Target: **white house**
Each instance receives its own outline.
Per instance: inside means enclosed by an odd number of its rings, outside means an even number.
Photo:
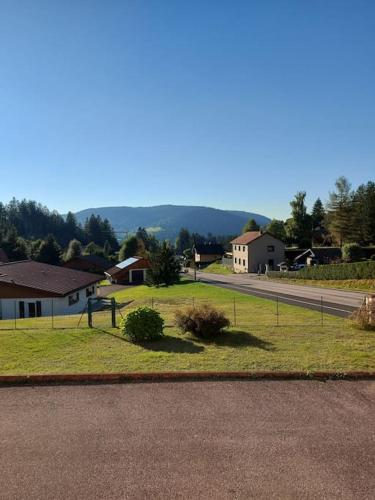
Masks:
[[[285,244],[277,238],[266,232],[256,231],[249,231],[231,241],[233,257],[233,268],[236,273],[249,273],[264,272],[266,268],[271,270],[276,268],[277,265],[284,260],[285,248]]]
[[[96,297],[97,289],[97,283],[102,280],[102,276],[84,272],[27,260],[0,264],[0,319],[14,319],[57,315],[74,314],[82,312],[85,308],[89,297]]]

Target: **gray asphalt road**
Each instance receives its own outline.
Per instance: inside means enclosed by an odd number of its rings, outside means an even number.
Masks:
[[[212,284],[218,286],[269,299],[274,300],[278,297],[280,301],[293,305],[315,310],[321,310],[322,306],[324,312],[338,316],[345,317],[349,315],[362,304],[365,294],[359,292],[355,292],[333,289],[324,289],[317,287],[298,285],[276,282],[264,279],[259,279],[256,275],[246,274],[221,275],[202,272],[197,272],[197,277],[200,281]]]
[[[0,389],[1,420],[0,431],[0,499],[216,499],[371,499],[375,498],[375,382],[323,382],[300,381],[278,382],[237,382],[201,382],[91,386],[8,388]]]

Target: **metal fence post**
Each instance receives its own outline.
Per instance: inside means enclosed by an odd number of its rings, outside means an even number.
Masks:
[[[192,297],[192,305],[194,309],[195,307],[195,299],[196,298]]]
[[[52,329],[54,329],[54,303],[52,298],[51,301],[51,317],[52,325]]]
[[[90,297],[87,302],[88,320],[88,325],[91,329],[92,327],[92,305]]]
[[[324,322],[323,309],[323,296],[321,296],[321,305],[320,303],[321,308],[320,306],[321,312],[321,326],[324,326]]]
[[[279,298],[277,295],[276,300],[276,321],[277,325],[276,325],[278,328],[279,324]]]
[[[116,328],[116,301],[114,297],[112,297],[111,300],[111,313],[112,327],[115,328]]]
[[[17,317],[16,319],[17,313],[16,304],[17,304],[15,299],[14,304],[14,328],[17,329]]]
[[[151,297],[151,307],[153,310],[154,306],[154,299],[155,298]]]
[[[233,298],[233,308],[234,322],[234,326],[237,326],[236,317],[236,301],[234,296]]]

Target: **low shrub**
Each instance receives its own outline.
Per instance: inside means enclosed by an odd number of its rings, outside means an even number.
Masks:
[[[223,312],[216,309],[210,305],[206,304],[195,308],[191,307],[184,311],[177,311],[175,315],[175,323],[184,333],[188,332],[200,338],[212,338],[220,334],[222,330],[230,325],[230,322]]]
[[[375,325],[374,323],[370,323],[370,319],[369,312],[365,307],[362,307],[352,313],[349,318],[349,322],[355,327],[361,330],[371,330],[371,331],[375,330]]]
[[[121,321],[121,330],[126,337],[133,342],[156,340],[163,336],[163,332],[164,320],[157,311],[148,307],[140,307],[130,313]]]

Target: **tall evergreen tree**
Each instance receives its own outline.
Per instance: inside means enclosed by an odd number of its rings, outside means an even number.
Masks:
[[[353,194],[351,190],[351,185],[347,179],[342,176],[335,182],[336,191],[329,193],[329,201],[327,205],[327,214],[328,228],[334,239],[340,247],[346,242],[355,241],[356,237],[356,231],[354,227],[353,212]]]
[[[135,236],[131,236],[126,240],[125,241],[122,245],[119,252],[119,260],[122,261],[134,256],[137,255],[138,251],[139,244],[138,240]]]
[[[37,261],[49,264],[55,265],[59,265],[61,262],[61,253],[62,255],[61,249],[53,235],[50,234],[41,244],[39,248],[39,251],[36,257]]]
[[[186,228],[181,228],[179,232],[178,236],[176,239],[176,250],[179,255],[183,255],[184,251],[192,247],[192,241],[190,233]]]
[[[244,226],[242,230],[242,234],[243,233],[251,231],[259,231],[260,227],[255,220],[256,219],[250,218],[246,224]]]
[[[287,220],[286,227],[287,236],[291,243],[297,244],[301,248],[309,247],[311,244],[311,216],[307,213],[307,209],[305,204],[306,192],[301,191],[296,194],[294,199],[289,203],[292,209],[291,218]]]
[[[324,226],[325,212],[324,207],[322,202],[320,198],[317,198],[317,199],[314,204],[312,209],[311,216],[312,225],[313,229]]]
[[[164,285],[168,287],[179,281],[180,277],[180,265],[176,258],[173,248],[164,241],[159,251],[152,255],[150,260],[151,266],[148,276],[148,282],[150,285],[157,286]]]
[[[282,220],[278,220],[274,219],[267,225],[266,229],[268,233],[269,233],[276,238],[280,239],[280,240],[285,242],[286,241],[286,237],[285,224]]]

